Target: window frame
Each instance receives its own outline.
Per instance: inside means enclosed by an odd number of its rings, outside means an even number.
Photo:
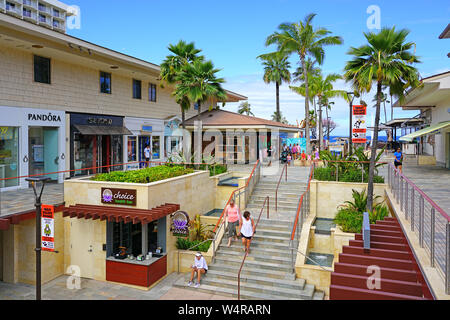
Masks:
[[[149,101],[152,102],[157,102],[157,85],[152,83],[149,83],[149,88],[148,92],[149,96]],[[154,90],[154,96],[153,93],[153,88]]]
[[[99,71],[99,89],[100,93],[107,94],[112,94],[112,74],[108,72],[103,71]],[[106,92],[102,91],[102,75],[109,75],[109,92]]]
[[[34,54],[33,57],[33,79],[35,83],[40,83],[52,85],[51,77],[51,73],[52,69],[51,64],[51,58],[49,58],[41,56]],[[37,74],[36,67],[36,58],[40,59],[44,59],[48,60],[48,82],[42,81],[38,81],[36,75]]]
[[[132,79],[132,97],[133,99],[142,100],[142,81],[137,79]],[[135,90],[135,84],[138,84],[139,82],[139,97],[138,97],[134,94],[138,92],[136,91]]]

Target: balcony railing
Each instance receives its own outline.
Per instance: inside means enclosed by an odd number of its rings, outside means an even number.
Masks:
[[[32,0],[22,0],[23,6],[29,8],[37,9],[37,2]]]

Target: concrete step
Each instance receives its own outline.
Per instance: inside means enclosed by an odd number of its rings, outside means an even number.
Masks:
[[[291,280],[296,276],[291,272],[280,271],[274,270],[266,270],[262,269],[248,268],[244,264],[241,274],[242,276],[251,277],[260,277],[273,279],[286,280]],[[232,273],[236,274],[239,269],[240,268],[236,269],[236,267],[229,265],[219,265],[216,263],[209,265],[208,273],[213,270],[225,272]]]
[[[289,251],[288,247],[284,247],[281,249],[269,248],[262,246],[264,245],[256,246],[255,247],[254,242],[252,242],[251,247],[251,252],[255,254],[256,255],[263,255],[271,257],[286,257],[289,253],[290,255],[290,249]],[[241,254],[243,246],[242,243],[236,242],[232,242],[232,243],[229,248],[226,245],[220,246],[218,252],[232,252],[239,251]]]
[[[277,250],[280,251],[290,252],[289,247],[289,242],[285,243],[276,242],[264,241],[264,237],[263,239],[257,239],[252,240],[251,244],[251,248],[259,249],[258,248],[264,249],[264,248]],[[232,246],[234,245],[242,247],[242,243],[240,242],[232,242]],[[228,240],[223,239],[220,248],[223,246],[226,246]]]
[[[271,193],[266,195],[264,195],[257,193],[259,194],[254,194],[250,197],[249,201],[265,201],[265,200],[268,195],[270,203],[271,202],[274,201],[275,197],[275,193]],[[278,200],[281,201],[297,201],[297,203],[301,195],[294,194],[296,195],[290,196],[282,195],[278,194]]]
[[[319,291],[317,289],[314,293],[313,298],[313,300],[324,300],[325,296],[325,293],[323,291]]]
[[[249,283],[262,285],[269,286],[274,286],[275,283],[277,287],[284,288],[300,290],[304,289],[306,282],[304,279],[300,279],[290,280],[269,278],[265,276],[258,276],[245,274],[241,271],[241,283]],[[214,269],[212,270],[208,270],[207,277],[213,277],[226,280],[233,281],[237,281],[238,272],[231,272],[227,270]]]
[[[285,200],[278,199],[277,205],[279,206],[277,207],[284,207],[282,206],[289,207],[295,207],[298,205],[299,199]],[[258,206],[262,207],[263,203],[264,205],[264,200],[254,199],[250,199],[248,205],[252,204]],[[275,198],[271,199],[269,199],[274,201],[269,201],[269,206],[271,207],[275,207]]]
[[[247,258],[245,263],[244,268],[249,269],[269,270],[281,271],[284,272],[289,272],[292,270],[290,262],[282,263],[274,263],[259,261],[255,261]],[[237,269],[241,267],[243,256],[234,258],[227,255],[220,254],[218,253],[215,259],[215,263],[222,265],[227,265],[236,267]]]
[[[291,265],[291,260],[290,256],[282,256],[284,257],[276,256],[272,256],[266,253],[259,251],[254,250],[251,248],[250,254],[246,257],[246,262],[251,261],[258,262],[258,261],[270,263],[274,264],[287,265]],[[243,257],[244,257],[244,253],[241,246],[241,250],[237,249],[238,250],[220,250],[216,252],[216,257],[221,257],[229,259],[237,259],[242,261]]]

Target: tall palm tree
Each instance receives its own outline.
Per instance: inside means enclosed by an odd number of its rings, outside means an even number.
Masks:
[[[181,71],[176,77],[177,83],[175,87],[175,95],[177,99],[181,99],[186,96],[192,103],[198,103],[198,114],[200,114],[202,104],[208,101],[226,101],[227,95],[221,84],[226,81],[222,78],[218,78],[215,74],[221,70],[215,69],[213,63],[210,61],[196,60],[193,63],[184,65]],[[211,110],[214,106],[211,104],[209,108]]]
[[[254,116],[254,115],[251,110],[251,105],[247,102],[249,101],[245,101],[240,104],[238,108],[238,113],[241,114],[251,115]]]
[[[276,115],[281,115],[280,106],[280,101],[279,88],[282,83],[285,82],[289,83],[291,81],[290,66],[290,61],[289,63],[288,58],[285,54],[278,52],[273,53],[265,54],[258,56],[262,61],[264,68],[264,74],[263,78],[266,83],[275,83],[276,87]],[[276,120],[280,122],[281,118]]]
[[[348,61],[345,67],[345,76],[346,81],[351,82],[353,87],[360,92],[369,92],[375,82],[377,89],[377,96],[374,133],[372,142],[368,184],[368,199],[367,204],[369,212],[373,210],[373,184],[376,154],[378,139],[378,130],[380,118],[380,107],[382,99],[382,90],[383,86],[389,87],[391,91],[398,97],[400,101],[404,101],[405,91],[409,87],[414,88],[420,85],[418,71],[412,64],[420,62],[412,49],[415,49],[415,43],[406,41],[409,31],[405,29],[397,31],[393,28],[384,28],[378,33],[369,32],[364,34],[368,44],[358,47],[351,47],[348,53],[353,56],[352,60]]]
[[[281,112],[279,113],[278,114],[276,110],[272,115],[272,117],[271,115],[272,121],[276,121],[284,124],[289,124],[288,120],[285,118]],[[278,120],[279,119],[281,120]]]
[[[305,63],[306,63],[306,69],[308,73],[308,78],[318,75],[321,71],[320,67],[316,67],[317,61],[314,60],[309,57],[308,57]],[[303,68],[300,62],[300,65],[292,75],[293,75],[293,82],[304,82],[305,77],[303,75]]]
[[[323,75],[321,74],[313,78],[313,82],[312,87],[316,94],[318,99],[319,111],[319,138],[319,150],[322,150],[323,133],[322,124],[323,124],[322,117],[322,107],[327,107],[328,100],[332,98],[340,97],[345,99],[346,95],[346,91],[342,90],[334,90],[333,86],[333,82],[337,80],[342,78],[340,75],[332,73],[323,78]]]
[[[192,42],[190,43],[180,40],[176,45],[170,44],[167,49],[173,54],[167,56],[160,66],[160,72],[161,88],[166,84],[174,85],[177,81],[176,78],[186,64],[190,64],[197,60],[203,61],[204,57],[198,55],[202,50],[195,48],[195,44]],[[176,101],[180,106],[182,117],[182,127],[185,128],[185,112],[190,109],[190,104],[187,97],[175,97]]]
[[[325,55],[324,46],[343,44],[342,38],[338,36],[328,36],[331,32],[325,28],[313,28],[312,21],[316,14],[308,14],[304,20],[297,23],[283,23],[278,28],[281,32],[275,32],[266,39],[266,46],[273,44],[277,45],[279,51],[289,55],[295,53],[299,56],[305,79],[305,118],[309,111],[309,92],[308,75],[306,62],[308,57],[313,57],[320,66],[323,63]],[[307,152],[310,152],[310,142],[309,123],[306,121]]]

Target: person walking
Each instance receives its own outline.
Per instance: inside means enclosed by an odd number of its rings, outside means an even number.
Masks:
[[[272,163],[272,155],[273,149],[271,145],[272,144],[269,144],[267,150],[267,154],[269,161],[268,166],[270,167]]]
[[[231,199],[230,204],[226,207],[225,214],[225,218],[227,219],[228,223],[228,245],[226,246],[230,247],[232,239],[233,236],[236,242],[238,233],[237,229],[239,226],[239,222],[241,218],[240,214],[239,209],[235,204],[235,203],[234,199]]]
[[[151,158],[151,150],[149,145],[145,145],[147,146],[145,147],[143,153],[144,151],[144,157],[146,162],[145,166],[148,167],[149,167],[149,163]]]
[[[292,152],[293,160],[295,161],[297,157],[297,146],[298,145],[294,144]]]
[[[302,166],[306,166],[306,154],[304,150],[302,150],[301,156],[301,160]]]
[[[239,226],[242,239],[242,241],[244,248],[244,252],[250,253],[250,249],[249,249],[251,241],[252,238],[255,232],[255,225],[253,220],[250,216],[250,212],[249,211],[245,211],[243,215],[244,216],[243,220],[241,217]]]
[[[403,153],[402,153],[400,148],[397,148],[397,150],[394,154],[395,157],[394,162],[395,168],[399,170],[400,173],[402,173],[402,169]]]
[[[190,286],[193,284],[193,280],[196,272],[197,274],[197,281],[193,287],[198,288],[200,285],[201,276],[202,274],[206,274],[208,270],[208,267],[206,262],[204,258],[200,252],[197,252],[194,259],[194,263],[191,267],[191,276],[189,281],[187,285]]]

